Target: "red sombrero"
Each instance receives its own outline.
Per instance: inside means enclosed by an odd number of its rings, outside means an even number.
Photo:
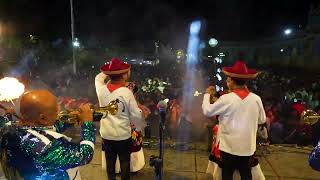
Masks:
[[[246,65],[243,61],[238,60],[238,61],[234,62],[236,63],[231,67],[224,67],[223,69],[223,73],[230,77],[234,78],[243,79],[254,79],[258,74],[258,72],[256,70],[252,69],[248,69]]]
[[[305,106],[303,104],[299,103],[295,103],[292,105],[292,109],[296,110],[299,114],[300,116],[302,114],[305,109]]]
[[[117,58],[112,58],[110,62],[107,63],[100,68],[101,71],[107,75],[112,75],[125,73],[129,71],[131,67],[130,65],[124,62]]]

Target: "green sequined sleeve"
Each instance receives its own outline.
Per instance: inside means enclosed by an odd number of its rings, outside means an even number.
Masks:
[[[86,122],[82,124],[81,136],[81,140],[80,144],[76,144],[68,141],[63,138],[60,138],[52,141],[50,145],[45,149],[43,153],[35,154],[35,164],[41,172],[48,171],[52,170],[61,169],[65,170],[86,164],[90,162],[93,156],[94,151],[95,135],[95,125],[91,122]]]
[[[55,124],[54,125],[54,126],[56,130],[56,132],[62,133],[63,132],[68,128],[71,126],[71,125],[60,120],[57,120]]]

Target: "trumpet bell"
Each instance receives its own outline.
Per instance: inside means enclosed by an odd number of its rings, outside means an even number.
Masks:
[[[101,107],[94,109],[95,112],[104,113],[106,113],[106,116],[109,112],[112,115],[116,115],[118,112],[118,103],[121,102],[117,99],[115,100],[110,102],[107,106],[103,107]]]
[[[310,109],[306,110],[302,113],[301,117],[301,121],[302,120],[304,124],[311,125],[315,124],[316,123],[317,123],[320,118],[320,115],[314,111],[312,110],[308,110]]]

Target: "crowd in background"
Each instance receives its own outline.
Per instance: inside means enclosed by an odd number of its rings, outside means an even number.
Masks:
[[[300,121],[300,109],[311,109],[320,113],[320,84],[316,82],[316,78],[311,78],[288,73],[267,71],[261,73],[258,78],[248,83],[248,86],[251,91],[261,96],[265,107],[265,111],[268,119],[267,125],[269,134],[269,143],[285,143],[307,145],[315,143],[319,136],[315,132],[318,125],[309,126]],[[168,137],[175,138],[174,132],[178,131],[180,121],[182,112],[182,88],[184,80],[180,70],[160,70],[159,68],[151,66],[133,66],[131,75],[131,79],[137,86],[139,90],[136,95],[138,102],[148,107],[151,113],[147,120],[149,125],[146,131],[146,136],[156,136],[157,132],[158,114],[156,106],[159,101],[165,99],[169,99],[167,128],[168,130]],[[77,75],[73,75],[70,67],[62,67],[59,69],[44,71],[30,78],[27,77],[23,80],[28,82],[29,88],[37,88],[42,87],[50,89],[58,96],[60,97],[60,101],[68,106],[72,106],[76,102],[90,102],[97,106],[97,100],[94,85],[94,78],[98,71],[97,69],[85,70],[81,70]],[[195,96],[200,103],[202,96]],[[200,115],[196,121],[202,117]],[[297,103],[299,106],[297,111]],[[196,107],[200,110],[200,106]],[[203,131],[206,131],[204,127]]]

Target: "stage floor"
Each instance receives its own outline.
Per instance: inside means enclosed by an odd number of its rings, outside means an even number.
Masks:
[[[290,145],[281,145],[258,148],[260,149],[257,153],[261,167],[265,175],[267,180],[320,180],[320,173],[311,169],[308,164],[308,156],[311,151],[312,147],[307,147],[303,148]],[[207,142],[197,142],[190,144],[190,149],[186,151],[179,151],[172,147],[173,141],[166,140],[164,164],[164,180],[175,180],[179,179],[188,180],[208,180],[212,179],[212,175],[206,174],[206,170],[208,163],[208,159]],[[106,171],[101,168],[101,138],[97,133],[97,141],[95,147],[94,157],[90,164],[80,167],[81,176],[83,180],[106,180],[107,178]],[[140,172],[131,175],[133,180],[150,180],[154,179],[154,172],[153,168],[149,166],[149,157],[152,155],[158,155],[157,145],[151,145],[150,147],[146,146],[144,148],[146,163],[145,167]],[[70,134],[76,141],[80,139],[77,131],[70,131]],[[4,174],[0,171],[0,180],[4,179]],[[116,178],[120,180],[120,175]]]
[[[308,166],[308,155],[311,150],[311,147],[301,148],[288,145],[280,145],[278,146],[270,146],[262,148],[258,153],[258,156],[260,161],[260,165],[265,175],[267,180],[299,180],[320,180],[320,173],[313,170]],[[205,173],[208,163],[207,143],[203,142],[197,142],[190,145],[191,149],[187,151],[178,151],[171,147],[172,142],[166,141],[164,168],[164,179],[174,179],[201,180],[212,179],[211,175]],[[96,149],[95,151],[94,158],[90,164],[85,166],[81,167],[81,178],[87,180],[102,180],[107,179],[105,171],[101,169],[101,141],[100,137],[97,137]],[[137,180],[150,180],[154,178],[154,173],[153,168],[149,166],[149,159],[150,155],[158,155],[158,150],[154,147],[144,147],[144,149],[146,164],[144,168],[136,174],[132,174],[132,179]]]

